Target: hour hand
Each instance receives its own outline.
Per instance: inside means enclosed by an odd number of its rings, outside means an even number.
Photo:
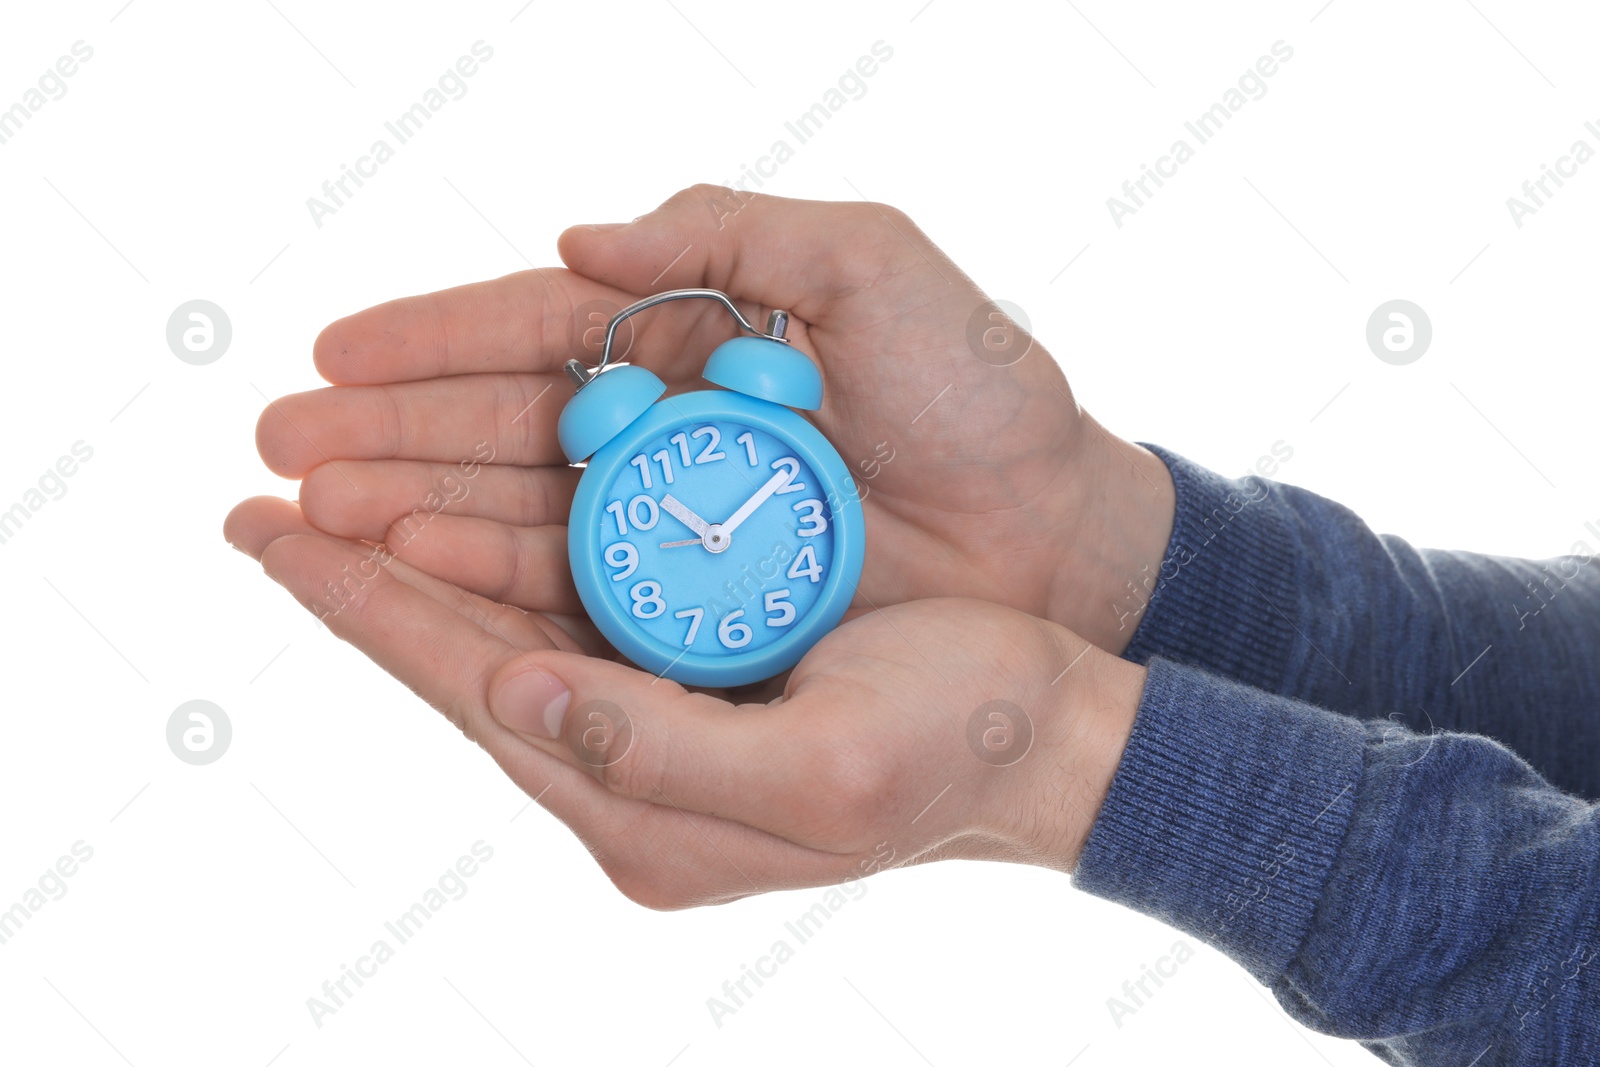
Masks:
[[[710,524],[686,507],[671,494],[667,494],[660,502],[660,507],[676,518],[701,538],[705,537],[710,531]]]

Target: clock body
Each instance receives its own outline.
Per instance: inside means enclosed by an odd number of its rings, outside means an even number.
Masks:
[[[841,457],[810,422],[785,406],[729,390],[715,389],[670,396],[655,402],[592,455],[580,479],[569,518],[569,558],[577,590],[594,624],[615,648],[643,669],[691,686],[732,687],[764,680],[790,668],[842,619],[855,593],[864,557],[864,520],[856,485]],[[703,527],[697,532],[681,514]],[[725,538],[718,531],[733,520]]]

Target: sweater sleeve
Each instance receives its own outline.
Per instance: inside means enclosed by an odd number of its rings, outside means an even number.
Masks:
[[[1491,739],[1445,732],[1420,735],[1385,719],[1362,721],[1158,658],[1150,662],[1147,685],[1129,742],[1074,873],[1076,887],[1144,912],[1221,949],[1271,988],[1285,1009],[1312,1029],[1359,1041],[1389,1063],[1439,1067],[1586,1064],[1600,1062],[1600,809],[1547,783],[1521,758]]]
[[[1155,446],[1151,446],[1173,473],[1177,503],[1173,533],[1160,573],[1129,585],[1127,602],[1112,609],[1137,628],[1125,655],[1139,663],[1160,656],[1342,713],[1391,718],[1417,732],[1465,732],[1493,737],[1523,756],[1551,783],[1585,797],[1600,798],[1600,571],[1594,560],[1600,523],[1574,530],[1573,554],[1541,562],[1412,547],[1397,537],[1376,535],[1348,508],[1304,490],[1258,478],[1227,479]]]

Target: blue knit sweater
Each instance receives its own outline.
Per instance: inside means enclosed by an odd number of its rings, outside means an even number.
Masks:
[[[1156,917],[1217,947],[1270,987],[1284,1008],[1312,1029],[1358,1040],[1388,1063],[1426,1065],[1600,1065],[1600,722],[1600,523],[1574,532],[1573,555],[1540,562],[1413,548],[1395,537],[1374,535],[1350,510],[1309,492],[1257,479],[1229,480],[1156,448],[1174,476],[1178,506],[1169,554],[1126,656],[1149,665],[1148,683],[1126,752],[1073,876],[1077,887]]]

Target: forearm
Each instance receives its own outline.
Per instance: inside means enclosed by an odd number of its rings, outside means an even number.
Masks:
[[[1554,784],[1589,797],[1600,792],[1600,665],[1600,571],[1586,555],[1531,561],[1414,548],[1398,538],[1376,535],[1348,508],[1304,490],[1260,479],[1229,480],[1158,449],[1172,473],[1176,498],[1171,537],[1153,573],[1132,576],[1118,599],[1102,606],[1134,631],[1124,654],[1138,663],[1159,656],[1198,666],[1259,688],[1348,713],[1390,715],[1416,730],[1452,730],[1495,736],[1531,761]]]
[[[1212,944],[1239,961],[1309,1027],[1365,1042],[1397,1063],[1431,1064],[1530,1064],[1596,1062],[1600,1046],[1600,813],[1543,781],[1519,758],[1489,739],[1451,734],[1419,735],[1380,720],[1365,723],[1158,659],[1152,663],[1129,744],[1074,872],[1077,887],[1140,910]]]

